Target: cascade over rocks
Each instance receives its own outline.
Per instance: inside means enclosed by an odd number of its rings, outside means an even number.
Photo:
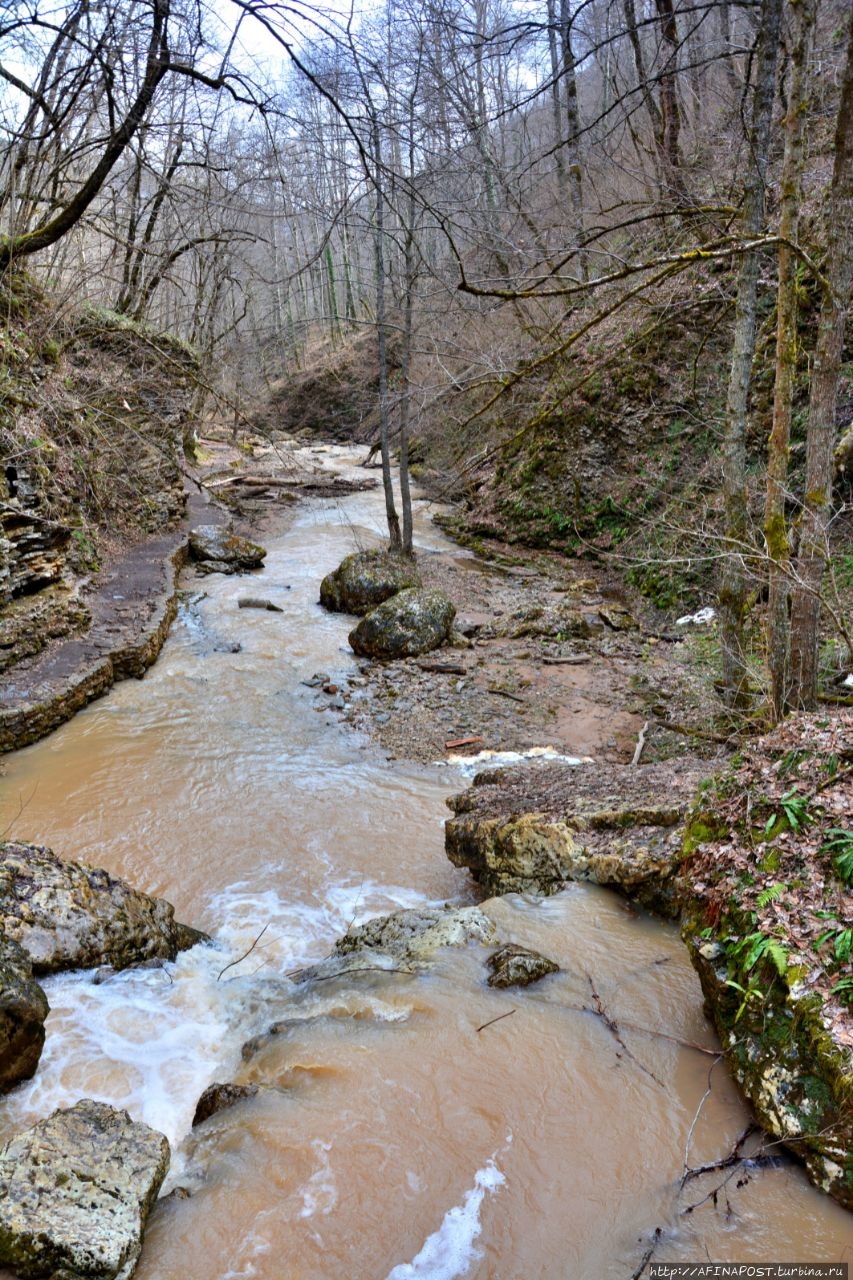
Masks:
[[[0,929],[24,949],[36,973],[43,974],[69,969],[110,965],[119,970],[152,959],[174,959],[177,953],[209,938],[199,931],[175,921],[173,907],[166,900],[151,897],[104,870],[82,863],[61,861],[50,849],[22,842],[0,843]]]
[[[450,638],[456,612],[455,607],[443,593],[437,590],[411,588],[398,593],[368,613],[349,635],[349,643],[357,655],[380,659],[415,656],[438,648]]]
[[[82,1100],[70,1109],[60,1110],[10,1141],[0,1153],[0,1264],[12,1267],[23,1277],[74,1277],[89,1280],[129,1280],[140,1256],[144,1226],[170,1164],[168,1139],[146,1125],[132,1121],[127,1113],[92,1100]]]
[[[191,559],[196,563],[197,570],[202,573],[218,572],[228,574],[236,574],[260,568],[266,555],[265,548],[233,533],[228,528],[212,525],[195,527],[189,534],[189,550]]]
[[[355,552],[345,557],[339,566],[322,580],[320,588],[320,603],[329,611],[364,615],[400,591],[421,586],[421,578],[414,560],[382,549]]]
[[[43,990],[33,977],[30,959],[22,947],[10,938],[0,935],[0,1093],[7,1092],[20,1082],[31,1077],[37,1068],[45,1038],[44,1023],[49,1011],[48,1001]]]

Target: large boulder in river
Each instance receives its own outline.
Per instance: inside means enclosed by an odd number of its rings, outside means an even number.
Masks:
[[[329,611],[364,615],[400,591],[421,586],[421,579],[414,559],[379,549],[348,554],[339,566],[322,580],[320,588],[320,603]]]
[[[0,936],[0,1093],[7,1092],[22,1080],[29,1079],[35,1072],[45,1039],[44,1022],[49,1010],[48,1002],[42,989],[33,977],[31,962],[23,948],[7,937]]]
[[[0,843],[0,929],[24,948],[36,974],[107,965],[120,969],[152,959],[174,959],[177,953],[207,939],[206,935],[176,921],[172,904],[135,889],[106,871],[81,863],[61,861],[50,849],[21,842]]]
[[[25,1277],[65,1276],[91,1280],[129,1280],[141,1253],[143,1228],[169,1166],[170,1154],[168,1139],[146,1125],[132,1121],[127,1113],[91,1100],[82,1100],[68,1110],[61,1110],[11,1140],[0,1153],[0,1265],[9,1266]]]
[[[265,548],[233,533],[227,527],[211,526],[198,526],[189,533],[189,550],[191,559],[196,562],[197,569],[203,573],[217,572],[231,574],[249,571],[260,567],[266,555]]]
[[[398,658],[418,655],[436,649],[450,638],[456,611],[454,605],[442,592],[432,589],[409,589],[400,592],[367,614],[349,635],[349,643],[356,654],[374,658]]]

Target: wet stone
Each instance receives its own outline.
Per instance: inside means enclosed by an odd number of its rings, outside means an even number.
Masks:
[[[256,1096],[260,1087],[255,1084],[240,1085],[232,1083],[213,1083],[203,1092],[198,1101],[192,1123],[193,1128],[202,1123],[213,1115],[232,1106],[241,1101]]]
[[[558,972],[560,967],[557,963],[537,952],[514,944],[506,944],[491,954],[487,960],[487,966],[491,971],[487,981],[488,985],[497,988],[506,988],[516,986],[526,986],[538,981],[550,973]]]
[[[129,1280],[140,1256],[144,1226],[169,1166],[170,1154],[168,1139],[148,1126],[131,1120],[127,1113],[91,1100],[84,1100],[67,1110],[60,1110],[10,1141],[0,1153],[0,1263],[27,1277],[67,1275],[95,1280]]]

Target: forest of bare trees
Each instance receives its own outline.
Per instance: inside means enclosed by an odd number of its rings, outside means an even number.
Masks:
[[[412,549],[407,454],[409,438],[444,428],[457,466],[469,469],[494,443],[488,424],[535,433],[636,342],[648,317],[683,310],[701,337],[703,303],[723,308],[730,355],[704,428],[716,443],[721,509],[710,554],[717,567],[725,703],[735,708],[750,697],[745,634],[757,594],[768,589],[766,650],[773,712],[814,704],[828,537],[840,510],[832,455],[845,424],[838,407],[853,259],[853,20],[841,0],[542,0],[387,0],[358,12],[252,0],[9,0],[0,19],[0,263],[6,272],[25,266],[49,285],[60,307],[85,301],[182,336],[206,358],[205,384],[243,421],[268,388],[352,345],[373,368],[391,545]],[[764,433],[759,483],[748,447],[759,367],[772,373],[772,430]],[[789,469],[792,415],[805,422],[805,463]],[[770,297],[776,349],[756,345]],[[401,459],[399,492],[387,466],[393,449]]]

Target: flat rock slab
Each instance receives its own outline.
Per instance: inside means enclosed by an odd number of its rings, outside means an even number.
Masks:
[[[57,1273],[94,1280],[129,1280],[140,1256],[144,1226],[170,1164],[168,1139],[146,1125],[132,1121],[127,1113],[91,1100],[84,1100],[67,1110],[61,1110],[10,1141],[0,1153],[0,1264],[12,1267],[23,1277],[51,1277]]]
[[[205,935],[175,921],[172,904],[135,889],[103,869],[59,859],[50,849],[21,842],[0,843],[0,930],[25,949],[36,974],[107,965],[119,969],[151,959],[174,959],[178,952],[207,939]]]
[[[589,881],[616,889],[651,910],[670,918],[679,912],[677,872],[681,856],[683,820],[699,781],[699,773],[683,766],[677,773],[668,763],[639,767],[593,764],[576,767],[551,763],[479,773],[468,791],[447,800],[455,815],[445,826],[445,851],[455,866],[467,867],[488,894],[515,892],[557,893],[569,880]]]

